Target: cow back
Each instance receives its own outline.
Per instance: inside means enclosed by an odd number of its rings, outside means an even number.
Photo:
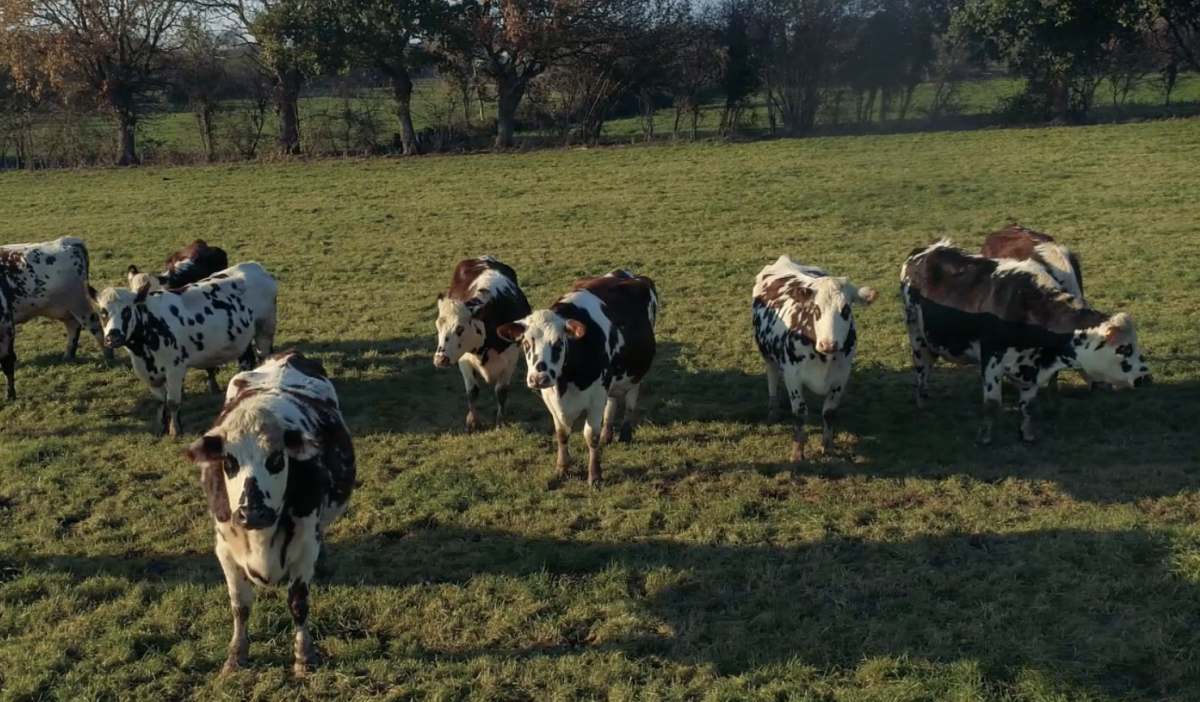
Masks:
[[[638,383],[649,370],[656,352],[655,326],[658,310],[657,291],[652,279],[625,271],[615,271],[605,276],[580,279],[574,284],[572,292],[550,308],[561,316],[582,321],[589,330],[585,338],[573,342],[568,355],[568,368],[572,358],[582,356],[599,357],[610,366],[616,376],[627,376]],[[587,340],[589,335],[600,339]],[[596,303],[588,300],[589,295]]]

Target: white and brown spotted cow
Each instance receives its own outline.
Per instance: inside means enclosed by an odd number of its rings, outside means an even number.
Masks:
[[[1152,379],[1132,321],[1125,313],[1111,315],[1097,311],[1061,287],[1037,262],[989,258],[968,253],[945,240],[913,251],[902,266],[901,287],[916,377],[918,406],[924,407],[927,396],[927,375],[936,359],[981,366],[985,416],[976,437],[979,445],[991,444],[994,420],[1000,411],[1002,379],[1008,378],[1020,389],[1020,438],[1028,443],[1034,441],[1031,414],[1038,388],[1063,368],[1080,369],[1086,376],[1120,388],[1145,386]]]
[[[855,287],[846,277],[834,277],[823,269],[801,265],[785,255],[766,267],[756,277],[752,298],[753,325],[756,342],[765,363],[769,394],[768,420],[777,422],[779,410],[778,383],[783,380],[793,416],[794,436],[791,461],[804,461],[806,407],[804,389],[825,397],[822,412],[823,434],[823,452],[828,455],[833,451],[833,422],[839,402],[846,388],[857,346],[857,337],[852,311],[852,304],[870,304],[879,297],[875,289]]]
[[[132,265],[126,270],[130,289],[138,289],[149,281],[151,293],[163,289],[176,289],[201,280],[217,273],[229,267],[226,251],[218,247],[211,247],[201,238],[184,248],[171,254],[166,260],[166,270],[161,274],[154,275],[139,272],[137,266]]]
[[[981,255],[996,259],[1009,259],[1035,262],[1045,268],[1047,273],[1066,291],[1086,304],[1083,292],[1082,276],[1078,257],[1068,248],[1049,235],[1034,231],[1018,224],[1011,224],[990,234],[982,246]],[[1057,372],[1048,382],[1048,389],[1055,393],[1058,389],[1058,377]],[[1089,390],[1094,390],[1098,384],[1081,373]]]
[[[496,427],[504,426],[509,384],[520,358],[520,350],[514,343],[498,335],[496,330],[502,325],[530,315],[531,308],[519,285],[514,269],[488,255],[479,258],[460,261],[454,270],[449,291],[438,295],[438,316],[436,324],[438,344],[433,360],[435,367],[448,368],[457,362],[463,377],[468,401],[467,431],[475,431],[482,426],[479,416],[480,381],[494,386],[497,404]]]
[[[355,456],[350,436],[341,414],[337,395],[320,362],[290,350],[271,358],[254,370],[236,374],[228,388],[223,409],[211,428],[186,451],[186,458],[202,468],[202,482],[215,528],[216,554],[224,573],[233,614],[234,628],[223,673],[246,667],[249,645],[247,626],[256,585],[288,584],[288,604],[296,628],[293,671],[303,675],[316,661],[307,622],[309,590],[325,530],[346,508],[355,483]]]
[[[546,310],[536,310],[523,319],[499,327],[499,336],[522,343],[527,366],[527,386],[539,392],[555,423],[558,446],[557,477],[564,478],[570,464],[567,444],[574,422],[583,414],[586,418],[584,437],[589,449],[588,484],[597,488],[601,483],[601,446],[611,442],[618,400],[624,399],[626,411],[620,434],[621,442],[630,442],[637,419],[637,404],[641,383],[652,364],[656,349],[654,329],[658,313],[658,298],[653,280],[620,269],[603,276],[578,280],[571,291]]]
[[[156,432],[169,431],[173,437],[180,433],[179,407],[182,399],[184,377],[188,368],[213,369],[237,359],[243,369],[251,368],[272,351],[276,324],[276,280],[255,261],[235,266],[196,283],[179,289],[151,293],[144,287],[136,291],[114,288],[105,289],[95,299],[105,333],[105,343],[112,348],[124,347],[131,353],[135,374],[150,386],[152,394],[161,404]]]
[[[85,242],[76,238],[61,238],[50,242],[7,245],[0,247],[0,272],[4,273],[11,291],[11,312],[14,324],[19,325],[35,317],[44,317],[60,321],[67,327],[68,337],[64,360],[75,359],[81,329],[86,327],[101,346],[104,358],[112,359],[112,350],[104,346],[100,324],[89,302],[89,257]]]

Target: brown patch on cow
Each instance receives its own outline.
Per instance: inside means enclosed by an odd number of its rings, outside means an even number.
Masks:
[[[203,469],[203,488],[209,504],[209,509],[216,521],[224,523],[230,521],[231,515],[223,472],[219,462],[213,461],[206,464]]]
[[[0,248],[0,268],[4,268],[11,271],[17,271],[25,268],[25,254],[10,249]]]
[[[294,350],[290,349],[279,356],[286,356],[285,361],[286,365],[307,376],[317,378],[327,378],[326,372],[321,361],[316,359],[311,359]]]
[[[784,309],[789,301],[793,303],[791,318],[783,320],[789,329],[801,332],[809,338],[814,338],[814,323],[821,318],[822,312],[816,301],[816,291],[806,285],[796,276],[780,276],[772,279],[765,287],[762,295],[759,300],[772,309],[781,317]]]
[[[213,426],[219,426],[227,416],[240,406],[242,403],[251,398],[268,392],[268,390],[263,388],[253,388],[240,391],[230,400],[226,402],[216,419]]]
[[[603,310],[615,329],[619,329],[625,342],[614,359],[615,365],[623,369],[634,383],[639,383],[649,371],[656,352],[656,344],[653,325],[648,315],[651,300],[657,297],[655,283],[651,278],[643,276],[632,276],[623,271],[614,271],[608,275],[577,280],[571,292],[587,291],[598,297],[603,304]]]
[[[490,268],[486,260],[480,258],[462,260],[456,266],[452,276],[448,297],[464,302],[472,297],[472,288],[475,281],[486,271]]]
[[[938,304],[972,314],[988,313],[1006,321],[1029,324],[1058,333],[1070,333],[1078,329],[1093,328],[1104,322],[1107,316],[1088,307],[1081,301],[1059,290],[1050,290],[1039,285],[1033,276],[1019,273],[996,275],[999,262],[991,258],[971,255],[960,248],[939,247],[928,249],[915,249],[905,263],[904,280],[924,297]]]
[[[1055,241],[1051,236],[1034,231],[1017,224],[1011,224],[990,234],[983,246],[981,255],[990,258],[1010,258],[1020,260],[1039,260],[1036,251],[1036,247],[1042,244],[1049,244]]]
[[[193,243],[169,256],[165,263],[167,272],[174,272],[179,265],[191,261],[210,270],[218,271],[229,267],[226,253],[218,247],[209,247],[203,239],[197,239]]]
[[[250,385],[249,381],[241,378],[236,378],[231,382],[237,392],[240,392]]]

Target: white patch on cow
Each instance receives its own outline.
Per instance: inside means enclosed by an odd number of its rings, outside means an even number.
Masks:
[[[1047,271],[1061,287],[1073,296],[1079,298],[1083,298],[1077,278],[1077,272],[1069,256],[1069,250],[1064,246],[1053,243],[1043,243],[1035,246],[1035,252],[1044,261]]]
[[[1140,346],[1133,320],[1126,313],[1118,313],[1096,327],[1078,332],[1076,340],[1083,342],[1076,345],[1076,359],[1080,368],[1090,380],[1109,383],[1118,388],[1132,388],[1151,375]]]
[[[1047,268],[1035,261],[1031,260],[1003,259],[995,259],[997,266],[995,273],[996,277],[1008,275],[1028,275],[1038,287],[1046,291],[1061,292],[1066,292],[1065,288],[1050,273]],[[983,258],[972,254],[968,254],[978,258]]]

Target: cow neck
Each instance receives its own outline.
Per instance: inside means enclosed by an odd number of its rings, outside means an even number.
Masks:
[[[147,337],[145,331],[147,323],[148,310],[142,305],[135,304],[133,308],[133,328],[130,333],[126,338],[126,347],[133,351],[143,351]]]

